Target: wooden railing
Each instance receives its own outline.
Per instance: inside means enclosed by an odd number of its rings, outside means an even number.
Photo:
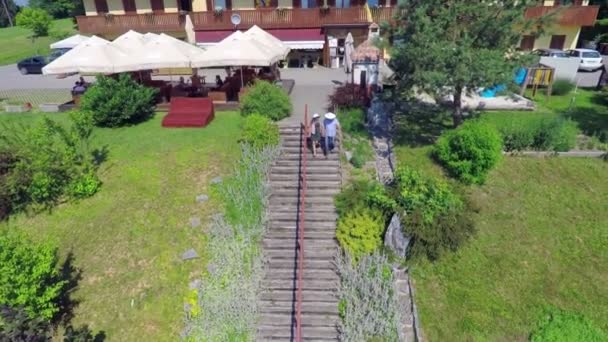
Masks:
[[[301,139],[300,162],[299,185],[298,214],[297,251],[297,273],[295,313],[295,342],[302,342],[302,311],[303,271],[304,249],[304,239],[305,217],[307,181],[307,139],[309,130],[308,123],[308,106],[305,105],[304,121],[301,125]]]
[[[113,15],[81,16],[76,17],[80,33],[87,34],[121,34],[131,30],[135,30],[141,32],[162,32],[183,31],[185,26],[186,16],[178,13],[164,13],[160,14],[135,14]]]
[[[370,22],[364,7],[353,7],[351,8],[330,8],[326,9],[316,8],[305,9],[305,8],[282,9],[266,8],[251,10],[239,10],[223,11],[222,13],[208,12],[197,12],[191,13],[191,16],[195,30],[227,30],[234,29],[235,27],[231,22],[231,16],[236,13],[241,16],[241,22],[236,28],[242,30],[247,29],[254,25],[257,25],[264,29],[301,28],[318,28],[330,25],[368,25]]]
[[[370,8],[370,10],[372,17],[373,22],[380,24],[385,22],[392,23],[394,20],[395,15],[397,14],[398,8],[396,7],[378,7],[376,8]]]
[[[526,19],[534,19],[554,12],[556,16],[556,23],[567,26],[590,26],[594,25],[600,7],[595,5],[593,6],[541,6],[531,7],[526,10],[525,15]]]

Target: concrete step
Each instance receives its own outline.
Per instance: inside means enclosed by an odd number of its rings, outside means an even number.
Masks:
[[[340,173],[330,173],[326,174],[320,173],[316,173],[310,174],[310,172],[307,176],[307,182],[316,181],[341,181],[341,177]],[[289,173],[281,172],[285,170],[278,169],[276,173],[271,172],[269,177],[270,181],[297,181],[299,180],[298,176],[300,175],[297,173]]]
[[[340,189],[341,185],[340,181],[336,180],[330,181],[310,181],[309,182],[307,178],[307,189]],[[270,185],[272,189],[297,189],[300,187],[300,183],[298,179],[291,181],[271,181]]]
[[[313,290],[315,291],[302,291],[302,302],[321,302],[338,303],[339,299],[335,292],[329,291]],[[282,301],[290,301],[294,300],[296,293],[295,291],[287,290],[280,290],[272,291],[268,290],[261,293],[260,300],[265,302]]]
[[[304,251],[304,256],[305,260],[334,260],[337,254],[337,249],[316,249],[309,246],[305,244]],[[290,249],[268,249],[264,251],[264,255],[266,259],[270,261],[279,260],[294,260],[296,253],[295,247]]]
[[[306,175],[340,175],[340,170],[338,165],[332,165],[334,166],[311,167],[306,170]],[[283,174],[300,175],[300,166],[286,166],[278,165],[276,166],[272,166],[270,171],[271,175],[274,174]]]
[[[316,222],[330,222],[334,225],[323,225],[323,227],[335,227],[335,223],[338,217],[337,213],[332,211],[318,212],[305,211],[304,223],[306,227],[310,226]],[[277,221],[287,221],[286,224],[291,222],[293,223],[297,222],[299,218],[292,212],[270,212],[268,216],[269,220],[273,223]],[[333,208],[333,203],[328,207]],[[281,205],[279,204],[270,204],[273,205]]]
[[[310,149],[306,152],[307,162],[319,160],[326,160],[335,161],[337,164],[339,161],[339,153],[330,153],[326,155],[328,156],[323,155],[322,150],[317,149],[317,156],[315,157]],[[299,147],[297,148],[293,148],[294,150],[287,151],[283,150],[283,152],[277,160],[301,160],[301,155]]]
[[[289,238],[285,238],[265,237],[262,241],[264,248],[293,248],[297,245],[295,237]],[[338,246],[336,240],[332,239],[306,239],[305,237],[304,242],[305,246],[311,245],[317,247],[329,247],[333,248]],[[304,235],[306,238],[306,231]]]
[[[319,314],[307,313],[302,315],[302,327],[316,326],[320,326],[335,327],[338,322],[339,316],[331,314]],[[293,322],[294,316],[268,313],[269,314],[260,314],[260,321],[261,325],[272,326],[289,326]]]
[[[320,240],[335,240],[335,231],[331,230],[319,231],[306,229],[309,227],[305,227],[304,236],[305,242],[309,241]],[[295,229],[269,229],[264,236],[264,238],[269,239],[295,239],[296,235]]]
[[[338,301],[329,303],[327,302],[302,302],[302,312],[308,313],[329,314],[338,314]],[[259,309],[260,313],[289,313],[293,312],[293,301],[289,300],[287,301],[283,301],[261,302]]]
[[[313,158],[307,159],[307,169],[320,168],[326,167],[339,168],[339,161],[335,159],[331,160],[323,157],[319,157],[317,158]],[[279,166],[294,167],[300,167],[301,163],[300,158],[294,158],[292,159],[280,159],[274,162],[273,167]]]
[[[280,341],[294,341],[295,335],[295,323],[293,327],[290,325],[276,326],[262,325],[258,328],[256,341],[271,341],[275,342]],[[302,326],[302,334],[303,340],[308,342],[317,341],[338,341],[338,332],[337,327]]]
[[[313,269],[317,269],[336,270],[335,262],[332,260],[307,259],[305,254],[304,264],[308,267]],[[269,272],[272,272],[272,270],[277,269],[294,268],[296,267],[294,259],[274,259],[266,262],[266,266]]]
[[[306,214],[319,213],[335,213],[335,207],[316,203],[305,203],[302,207]],[[290,213],[296,215],[299,210],[299,206],[295,204],[276,204],[271,206],[269,204],[268,209],[270,213]]]
[[[306,192],[306,198],[323,197],[329,197],[329,199],[333,201],[333,196],[340,192],[340,188],[311,188],[313,189],[307,187]],[[278,197],[292,197],[297,198],[301,191],[297,188],[285,189],[273,188],[271,192],[271,196]]]
[[[322,280],[339,281],[339,277],[337,273],[333,270],[327,269],[313,269],[306,267],[306,263],[304,261],[304,266],[305,268],[303,274],[303,281]],[[271,280],[293,280],[297,278],[297,270],[291,269],[276,269],[266,275],[266,279]]]
[[[291,196],[271,195],[269,202],[270,205],[279,205],[283,204],[288,205],[295,205],[299,203],[299,199],[295,196]],[[333,196],[327,195],[329,196],[309,196],[307,195],[305,199],[305,203],[308,204],[330,205],[334,204]]]

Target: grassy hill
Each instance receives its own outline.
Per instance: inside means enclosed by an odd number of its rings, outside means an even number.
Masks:
[[[76,33],[72,19],[62,19],[54,21],[48,37],[43,37],[32,40],[30,30],[20,27],[0,28],[0,44],[3,48],[0,51],[0,65],[13,64],[26,57],[39,54],[44,55],[50,51],[49,45],[54,42],[62,39],[72,34]]]

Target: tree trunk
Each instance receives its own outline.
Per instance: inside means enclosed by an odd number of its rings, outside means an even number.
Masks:
[[[8,9],[8,7],[6,1],[7,0],[1,0],[3,4],[4,9],[6,13],[7,18],[9,22],[9,24],[12,28],[14,26],[13,23],[12,19],[11,14]]]
[[[453,112],[452,114],[453,118],[453,122],[454,128],[458,127],[463,121],[462,102],[462,97],[463,87],[461,86],[456,86],[454,90],[453,99]]]

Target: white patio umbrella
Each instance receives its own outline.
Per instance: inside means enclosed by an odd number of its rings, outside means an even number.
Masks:
[[[175,47],[175,45],[159,37],[155,39],[148,41],[138,50],[133,50],[129,57],[129,61],[126,67],[129,71],[137,71],[157,69],[184,68],[191,68],[191,57],[186,53]]]
[[[270,66],[280,60],[280,56],[274,52],[270,51],[254,39],[243,35],[242,37],[225,40],[209,48],[197,58],[192,61],[194,67],[214,67],[237,66]]]
[[[50,44],[50,48],[53,49],[71,49],[75,47],[81,43],[89,39],[89,37],[78,34],[72,36],[57,42]]]
[[[109,74],[129,71],[125,67],[125,63],[128,59],[127,53],[121,49],[112,45],[107,40],[94,36],[80,44],[44,67],[42,71],[44,75],[51,74],[88,73],[98,73]]]
[[[282,55],[282,59],[284,59],[290,51],[290,48],[279,39],[267,32],[262,29],[256,25],[254,25],[248,30],[243,34],[250,36],[266,45],[270,46],[275,49]]]
[[[345,40],[344,62],[344,68],[346,73],[348,73],[352,72],[352,68],[353,64],[352,55],[354,51],[354,40],[352,35],[349,31]]]
[[[131,53],[135,52],[143,48],[146,42],[144,35],[130,29],[129,31],[118,37],[110,44],[120,48],[125,51]]]
[[[153,40],[159,37],[159,35],[158,34],[147,32],[149,33],[144,34],[143,37],[146,42],[152,41]]]
[[[194,59],[206,51],[196,46],[181,40],[175,38],[169,35],[162,33],[154,40],[168,45],[168,47],[177,49],[182,53],[186,55],[190,58]]]

